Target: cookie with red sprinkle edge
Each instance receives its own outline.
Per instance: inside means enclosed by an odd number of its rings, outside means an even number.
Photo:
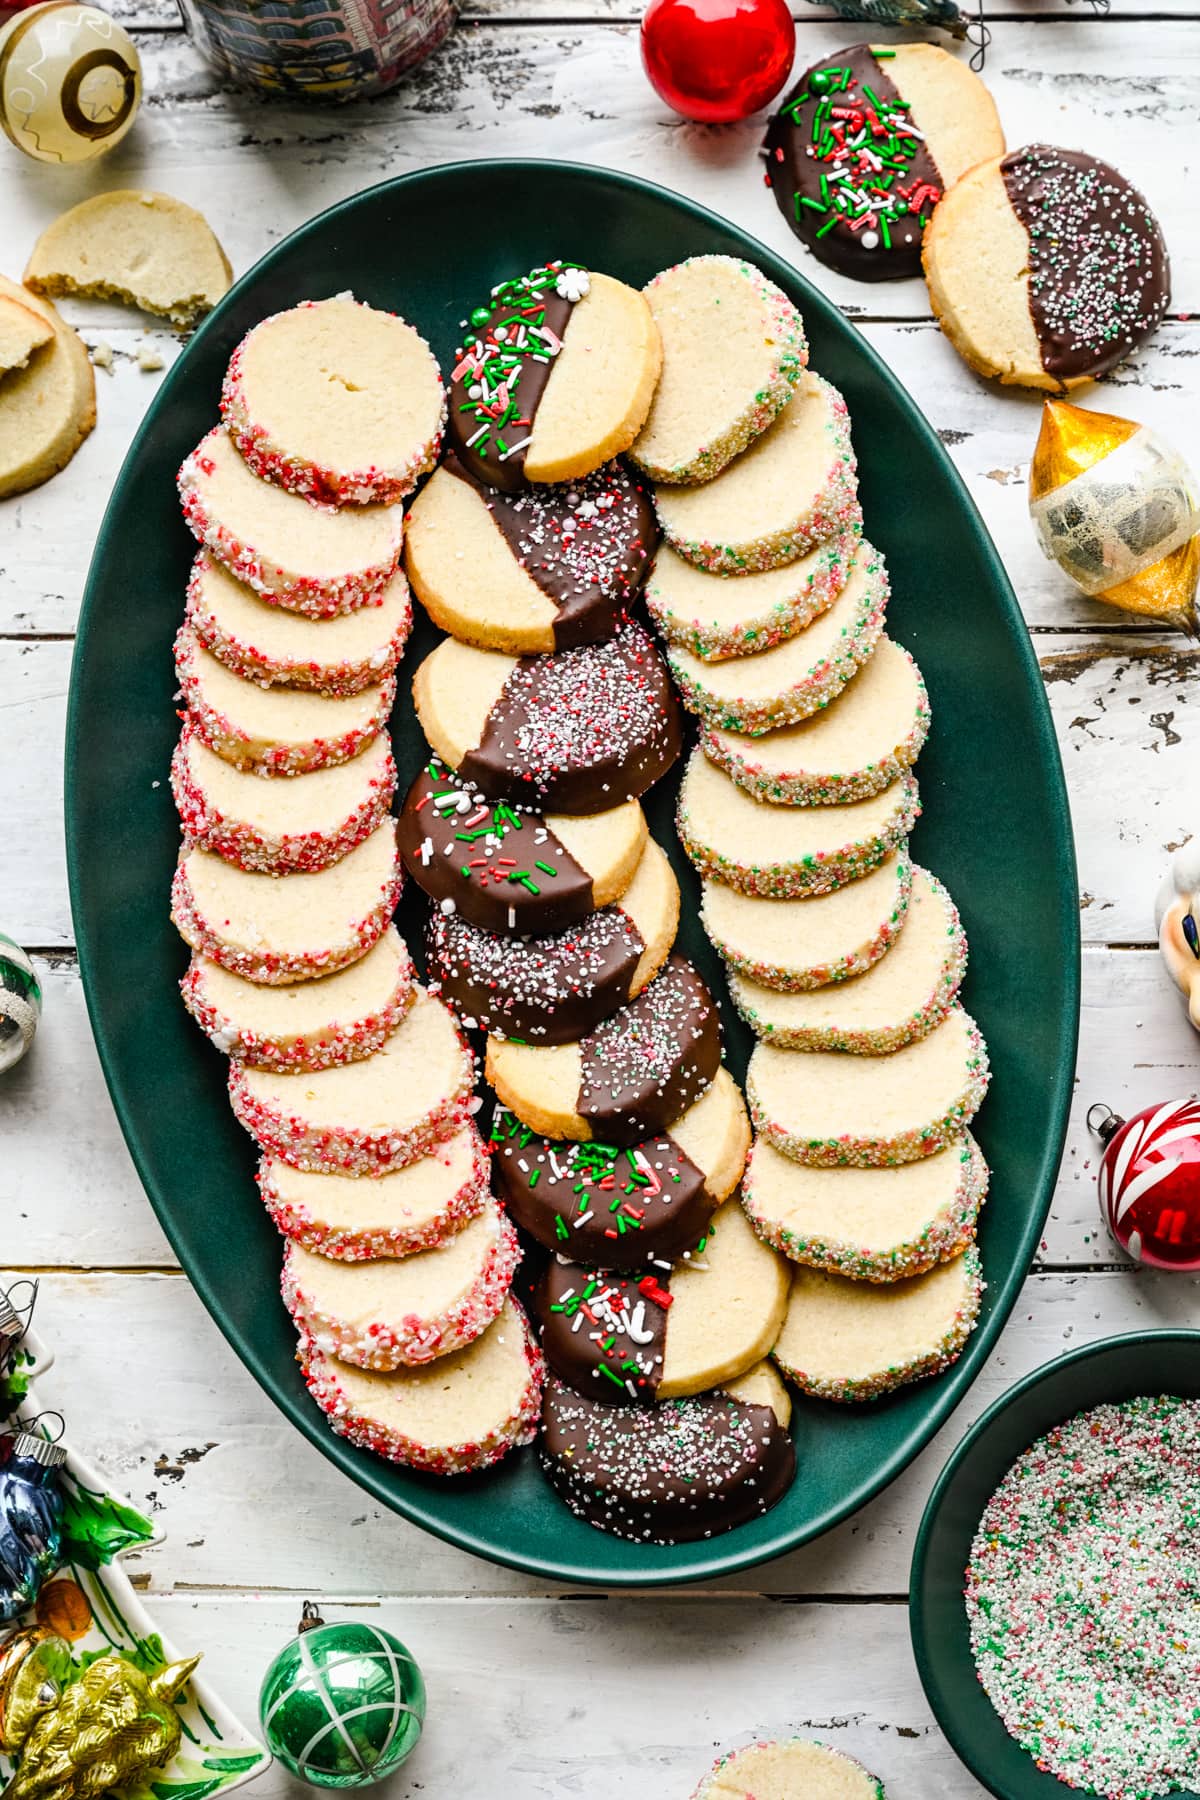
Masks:
[[[697,1788],[691,1800],[762,1800],[767,1794],[797,1800],[886,1800],[884,1784],[855,1759],[813,1740],[794,1738],[759,1742],[723,1754]]]

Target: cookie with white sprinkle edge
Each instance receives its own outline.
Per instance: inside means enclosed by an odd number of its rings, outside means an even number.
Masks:
[[[309,1338],[301,1338],[297,1355],[308,1390],[339,1436],[390,1461],[440,1476],[466,1475],[490,1468],[517,1446],[531,1442],[537,1427],[545,1367],[522,1309],[510,1296],[496,1321],[469,1346],[425,1366],[383,1374],[357,1369],[325,1354]]]
[[[771,1741],[763,1740],[722,1755],[696,1790],[691,1800],[762,1800],[769,1795],[798,1800],[886,1800],[883,1784],[857,1761],[816,1741],[795,1738]]]
[[[889,1283],[858,1281],[803,1266],[796,1267],[786,1321],[772,1354],[788,1380],[812,1397],[845,1403],[869,1402],[910,1383],[941,1373],[957,1360],[977,1322],[985,1285],[977,1246],[970,1242],[961,1255],[920,1275]]]
[[[646,421],[629,456],[651,480],[664,483],[702,483],[714,477],[774,420],[791,396],[809,358],[802,315],[784,293],[753,265],[730,256],[704,255],[688,259],[655,275],[643,291],[662,338],[662,369]]]
[[[989,1172],[981,1150],[967,1131],[934,1155],[892,1168],[817,1168],[800,1164],[776,1151],[764,1138],[756,1139],[746,1167],[742,1199],[748,1217],[764,1240],[793,1260],[857,1281],[892,1282],[920,1273],[958,1255],[973,1233],[987,1192]]]
[[[985,1097],[990,1076],[986,1048],[975,1022],[956,1004],[938,1027],[924,1037],[886,1056],[853,1056],[831,1051],[799,1053],[760,1042],[752,1054],[747,1072],[747,1097],[755,1128],[781,1152],[799,1162],[826,1167],[845,1165],[888,1167],[934,1154],[971,1122]]]

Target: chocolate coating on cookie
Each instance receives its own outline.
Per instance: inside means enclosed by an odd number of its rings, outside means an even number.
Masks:
[[[576,1111],[587,1123],[594,1136],[620,1146],[635,1145],[684,1113],[710,1084],[720,1065],[721,1043],[719,1015],[712,996],[694,966],[676,953],[638,996],[580,1040],[581,1077]]]
[[[665,1544],[703,1539],[764,1514],[782,1498],[795,1476],[794,1443],[768,1406],[740,1402],[719,1391],[642,1408],[613,1406],[576,1393],[552,1375],[543,1397],[540,1461],[550,1480],[572,1512],[599,1529],[639,1542]]]
[[[1009,202],[1029,236],[1029,305],[1046,372],[1063,380],[1099,375],[1114,367],[1161,322],[1170,300],[1169,259],[1160,226],[1141,194],[1116,169],[1092,156],[1036,143],[1003,157],[1000,168]]]
[[[543,1351],[551,1367],[572,1389],[610,1405],[652,1404],[656,1398],[663,1367],[670,1311],[669,1272],[624,1273],[595,1270],[553,1259],[545,1271],[535,1293],[535,1311],[540,1323]]]
[[[888,56],[861,42],[812,66],[770,120],[764,142],[766,176],[780,210],[794,232],[823,263],[854,279],[876,281],[921,274],[921,233],[944,188],[941,175],[886,68]]]

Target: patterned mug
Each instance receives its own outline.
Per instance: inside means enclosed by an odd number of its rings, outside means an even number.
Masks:
[[[342,101],[383,93],[441,42],[454,22],[457,0],[180,0],[185,22],[197,46],[224,77],[265,93],[323,101]]]

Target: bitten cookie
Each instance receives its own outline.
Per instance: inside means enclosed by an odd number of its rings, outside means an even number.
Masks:
[[[5,375],[0,420],[0,498],[28,491],[43,483],[65,466],[94,427],[96,415],[94,374],[83,340],[61,319],[53,305],[0,276],[0,297],[19,304],[50,329],[50,340],[22,366]]]
[[[433,910],[426,930],[429,979],[455,1008],[465,1028],[543,1045],[571,1044],[642,991],[663,966],[675,939],[680,906],[678,885],[663,850],[651,839],[646,845],[635,878],[618,903],[595,912],[552,936],[516,939],[475,926],[457,914]]]
[[[250,873],[194,845],[184,847],[174,878],[170,917],[188,945],[232,973],[257,984],[280,985],[324,976],[364,956],[384,933],[401,894],[402,872],[392,821],[387,819],[344,859],[317,873],[276,876]]]
[[[401,1258],[347,1262],[316,1255],[290,1240],[285,1250],[281,1282],[283,1300],[302,1335],[326,1355],[361,1368],[380,1371],[423,1365],[461,1349],[479,1337],[501,1312],[521,1256],[516,1231],[496,1202],[491,1202],[445,1244]]]
[[[931,713],[923,677],[910,654],[884,635],[877,640],[867,661],[833,703],[790,726],[753,737],[712,724],[704,728],[701,741],[706,755],[757,799],[781,805],[843,804],[864,799],[881,791],[914,765],[928,734]]]
[[[848,412],[840,393],[820,377],[808,371],[801,378],[792,397],[771,426],[713,480],[695,488],[658,486],[653,499],[663,533],[678,554],[713,573],[728,574],[770,569],[793,560],[844,529],[858,515],[856,461],[851,447]]]
[[[883,1784],[853,1758],[817,1742],[798,1738],[756,1743],[721,1756],[697,1789],[692,1800],[886,1800]]]
[[[638,870],[647,840],[647,823],[636,799],[588,817],[532,812],[485,799],[480,791],[460,782],[432,756],[408,791],[398,823],[399,846],[407,869],[444,915],[458,913],[465,920],[488,931],[531,936],[556,931],[621,898]]]
[[[423,730],[441,761],[488,796],[575,814],[600,813],[646,792],[675,762],[681,745],[680,715],[667,670],[645,629],[629,622],[607,643],[518,660],[446,640],[420,665],[413,679],[413,700]]]
[[[763,985],[786,992],[805,991],[864,974],[896,943],[907,917],[912,887],[912,866],[903,844],[863,878],[825,894],[793,901],[758,899],[716,881],[703,882],[701,921],[711,941],[733,971]]]
[[[662,1130],[696,1101],[718,1072],[721,1051],[719,1014],[711,995],[692,964],[674,954],[654,981],[632,1001],[573,1044],[542,1048],[494,1038],[487,1040],[486,1076],[501,1101],[534,1130],[549,1136],[586,1140],[597,1138],[621,1146],[632,1146]]]
[[[392,577],[402,553],[403,513],[400,507],[322,508],[255,476],[242,459],[228,435],[219,427],[210,432],[184,462],[177,477],[184,517],[194,536],[240,580],[279,605],[316,617],[341,614],[367,602]]]
[[[703,661],[676,645],[668,648],[668,660],[685,705],[713,727],[757,736],[809,717],[834,701],[870,659],[881,634],[890,590],[885,564],[880,554],[864,541],[859,545],[846,581],[834,602],[804,631],[758,654],[719,662]]]
[[[0,377],[26,366],[35,352],[51,342],[55,336],[54,326],[49,319],[30,304],[8,292],[0,290]]]
[[[658,535],[654,511],[646,494],[621,463],[614,461],[576,481],[508,494],[485,486],[451,456],[423,488],[409,515],[405,549],[406,565],[415,592],[436,624],[464,643],[517,655],[575,648],[611,637],[625,609],[641,590]]]
[[[924,1036],[942,1022],[956,997],[967,965],[967,943],[955,905],[942,883],[923,869],[916,868],[905,927],[896,943],[872,969],[849,980],[804,991],[780,992],[731,971],[730,988],[735,1007],[761,1040],[785,1048],[804,1051],[839,1051],[872,1056],[888,1054]]]
[[[1171,300],[1169,261],[1161,229],[1141,194],[1112,166],[1089,154],[1036,143],[971,169],[938,206],[924,244],[924,267],[934,311],[955,348],[978,373],[1007,382],[1061,393],[1112,369],[1159,325]]]
[[[543,1245],[590,1267],[642,1270],[675,1259],[699,1244],[716,1205],[731,1194],[740,1180],[751,1137],[741,1090],[722,1068],[701,1097],[660,1136],[624,1149],[598,1142],[556,1143],[540,1138],[503,1107],[497,1109],[492,1130],[493,1163],[509,1211],[518,1224]]]
[[[227,292],[232,279],[231,265],[207,222],[198,211],[170,195],[143,190],[112,190],[86,198],[57,217],[38,237],[23,277],[27,285],[41,294],[60,296],[78,294],[117,299],[167,317],[179,327],[191,327]]]
[[[493,1324],[469,1346],[423,1367],[382,1374],[360,1370],[326,1355],[310,1339],[302,1338],[297,1356],[310,1393],[339,1435],[385,1459],[441,1476],[475,1473],[493,1466],[517,1446],[530,1442],[535,1433],[541,1400],[544,1366],[521,1307],[510,1298]]]
[[[458,1131],[466,1119],[472,1084],[473,1060],[447,1008],[420,988],[397,1029],[370,1058],[298,1077],[230,1063],[229,1090],[234,1113],[266,1153],[301,1168],[324,1172],[369,1175],[412,1163]]]
[[[923,232],[943,193],[972,165],[1003,153],[1004,137],[994,103],[986,86],[964,62],[931,44],[903,44],[885,47],[859,43],[810,67],[771,119],[763,148],[767,182],[788,225],[822,262],[848,276],[870,281],[918,276]]]
[[[437,461],[446,419],[446,402],[438,366],[428,345],[415,328],[396,315],[342,296],[305,302],[264,319],[245,336],[232,354],[222,389],[222,420],[252,473],[295,493],[326,504],[388,503],[402,499]]]
[[[746,893],[769,899],[788,899],[823,894],[867,874],[907,837],[921,811],[916,780],[909,774],[872,798],[838,807],[776,807],[752,799],[696,749],[690,758],[679,794],[677,824],[684,850],[701,873]]]
[[[957,1255],[973,1234],[987,1190],[989,1172],[981,1151],[968,1131],[931,1156],[892,1168],[817,1168],[800,1164],[776,1151],[763,1137],[756,1140],[747,1164],[742,1199],[749,1219],[764,1239],[793,1260],[858,1281],[893,1282],[922,1272]]]
[[[752,1054],[747,1072],[747,1097],[755,1127],[780,1151],[800,1162],[827,1167],[843,1165],[886,1167],[934,1154],[970,1123],[986,1095],[989,1078],[986,1048],[975,1022],[956,1004],[935,1031],[886,1057],[846,1056],[836,1051],[801,1054],[760,1043]]]
[[[206,956],[195,955],[180,985],[184,1003],[218,1050],[252,1066],[291,1073],[337,1066],[372,1055],[398,1025],[413,998],[415,977],[411,958],[399,934],[390,926],[372,949],[347,968],[319,979],[282,986],[256,984],[228,971]]]
[[[661,369],[662,353],[658,330],[644,296],[616,280],[569,263],[555,262],[503,283],[463,323],[470,328],[457,351],[450,384],[450,433],[458,458],[482,483],[512,492],[528,483],[557,483],[585,476],[630,446],[644,422]]]
[[[984,1287],[978,1250],[970,1243],[960,1256],[919,1275],[888,1283],[855,1282],[834,1274],[798,1266],[795,1272],[786,1320],[772,1354],[787,1378],[808,1395],[839,1402],[869,1401],[919,1379],[941,1373],[957,1359],[976,1324]]]
[[[656,275],[643,291],[662,339],[662,371],[644,427],[631,448],[631,458],[653,482],[692,483],[710,480],[772,422],[791,396],[809,355],[801,314],[784,293],[751,264],[729,256],[707,255],[691,258]]]

